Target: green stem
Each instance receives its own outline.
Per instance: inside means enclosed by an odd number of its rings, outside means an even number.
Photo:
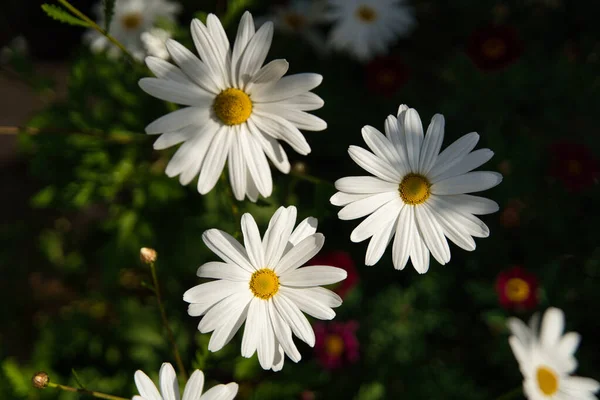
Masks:
[[[58,0],[58,2],[66,8],[72,13],[90,25],[94,29],[104,36],[111,42],[119,48],[124,54],[130,58],[130,60],[135,61],[135,59],[129,52],[117,39],[110,35],[107,31],[102,28],[91,19],[68,2],[68,0]]]
[[[178,369],[185,382],[189,379],[183,363],[175,341],[174,335],[169,325],[165,309],[161,297],[158,279],[156,271],[155,262],[149,264],[150,265],[153,281],[154,289],[154,293],[156,296],[161,316],[162,321],[164,326],[167,331],[172,347],[173,352]]]
[[[89,390],[85,389],[76,388],[64,385],[57,384],[52,382],[48,382],[48,387],[55,388],[65,391],[73,392],[83,394],[102,399],[113,400],[129,400],[129,399],[117,396],[115,396],[99,392]]]
[[[522,394],[522,387],[518,387],[498,397],[496,400],[510,400],[518,398],[516,397]]]
[[[309,175],[292,171],[291,170],[290,175],[299,179],[307,181],[314,184],[318,184],[334,186],[331,182]]]

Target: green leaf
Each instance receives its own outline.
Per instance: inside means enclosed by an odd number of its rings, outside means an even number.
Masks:
[[[114,9],[116,1],[117,0],[103,0],[103,9],[105,22],[105,26],[104,28],[107,33],[109,32],[110,25],[114,14]]]
[[[30,379],[23,374],[19,367],[13,359],[5,359],[2,364],[2,369],[5,376],[12,389],[17,396],[21,397],[25,397],[28,393],[30,389]]]
[[[58,21],[68,24],[76,26],[91,27],[88,23],[76,17],[68,12],[62,8],[58,6],[49,4],[42,4],[41,8],[48,16]]]
[[[355,400],[379,400],[385,398],[385,388],[380,382],[374,382],[369,384],[363,384],[360,389],[359,392],[355,398]]]

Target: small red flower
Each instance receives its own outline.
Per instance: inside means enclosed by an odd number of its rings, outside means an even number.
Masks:
[[[550,168],[550,174],[561,181],[570,191],[580,191],[589,187],[597,182],[599,169],[597,161],[588,148],[583,145],[566,140],[562,140],[555,143],[550,146],[550,152],[552,155],[552,162]]]
[[[340,367],[347,363],[355,363],[359,357],[359,343],[355,335],[358,325],[357,321],[347,321],[349,322],[316,323],[314,329],[316,338],[315,347],[315,351],[322,366],[327,369],[335,369]]]
[[[354,262],[348,253],[341,251],[332,251],[321,255],[317,255],[306,264],[309,265],[319,265],[332,266],[344,269],[347,273],[347,278],[332,289],[341,297],[344,298],[348,292],[356,286],[359,280],[359,277]]]
[[[534,308],[538,305],[538,282],[536,276],[519,266],[517,266],[501,272],[498,276],[496,282],[496,289],[500,304],[504,309],[530,310]]]
[[[368,89],[375,93],[388,97],[394,94],[406,83],[409,78],[409,69],[398,57],[390,56],[376,58],[366,65],[366,84]]]
[[[515,62],[521,55],[523,51],[523,47],[521,42],[518,37],[517,33],[512,27],[504,26],[487,26],[473,32],[468,42],[466,52],[476,66],[481,70],[488,71],[499,70]]]

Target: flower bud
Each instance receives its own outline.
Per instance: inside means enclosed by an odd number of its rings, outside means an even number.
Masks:
[[[40,371],[35,374],[32,378],[32,386],[38,389],[43,389],[47,387],[50,380],[49,376],[46,372]]]
[[[154,249],[145,247],[140,249],[140,257],[141,261],[145,264],[151,264],[155,262],[157,258],[157,253]]]

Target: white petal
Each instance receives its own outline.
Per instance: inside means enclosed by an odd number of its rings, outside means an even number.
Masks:
[[[432,119],[425,136],[421,150],[419,165],[419,172],[426,175],[435,164],[443,142],[445,121],[444,117],[440,114],[436,114]]]
[[[468,213],[478,215],[483,215],[493,213],[499,210],[499,206],[495,201],[482,197],[463,194],[465,195],[458,195],[444,196],[444,199],[450,203],[457,210],[464,213]]]
[[[251,80],[245,88],[247,93],[252,97],[252,87],[255,85],[259,85],[271,83],[271,82],[280,80],[287,72],[289,67],[289,63],[283,59],[278,59],[270,62],[264,66],[253,76]]]
[[[190,129],[187,127],[180,131],[164,133],[154,142],[153,147],[156,150],[162,150],[173,146],[179,144],[183,142],[191,139],[196,132],[197,134],[197,128]]]
[[[401,176],[399,171],[385,160],[376,156],[368,151],[360,147],[351,145],[348,150],[350,157],[362,168],[381,179],[390,182],[397,184],[401,181]]]
[[[322,75],[311,73],[302,73],[286,76],[284,77],[275,84],[271,86],[269,85],[261,86],[260,88],[256,87],[253,93],[253,100],[260,103],[267,102],[274,102],[290,98],[307,92],[315,88],[320,85],[323,79]]]
[[[284,99],[277,102],[278,105],[291,109],[294,109],[302,111],[311,111],[319,109],[323,107],[324,103],[323,99],[317,95],[311,92],[305,92],[307,93],[302,93],[289,98]]]
[[[182,400],[200,400],[204,384],[204,373],[200,370],[195,370],[186,384],[185,387]]]
[[[442,217],[449,221],[458,229],[463,230],[471,236],[480,237],[485,237],[489,236],[489,228],[478,218],[471,214],[462,212],[458,210],[444,198],[447,196],[431,196],[429,200],[428,200],[431,204]]]
[[[552,308],[547,309],[542,320],[540,335],[540,341],[543,346],[548,349],[552,349],[557,346],[564,330],[564,313],[560,309],[552,307]]]
[[[237,393],[238,389],[238,385],[235,383],[230,383],[227,385],[217,385],[213,387],[201,396],[200,400],[230,400],[234,399]]]
[[[264,113],[257,110],[253,113],[252,120],[259,130],[276,139],[284,140],[286,142],[299,154],[306,155],[311,151],[310,147],[306,139],[298,129],[292,123],[277,115],[269,113]]]
[[[165,44],[169,53],[173,59],[180,67],[187,77],[189,82],[193,82],[205,90],[215,95],[219,93],[223,88],[217,85],[220,80],[213,78],[213,74],[205,64],[205,63],[201,61],[190,51],[185,47],[176,41],[168,39]]]
[[[435,164],[429,172],[428,176],[434,177],[456,164],[473,149],[479,140],[479,136],[476,132],[472,132],[463,136],[454,142],[439,154]]]
[[[421,147],[423,140],[423,126],[419,115],[416,110],[412,108],[408,110],[407,109],[404,120],[404,126],[406,142],[406,149],[409,163],[412,171],[418,172],[419,170]]]
[[[470,172],[463,175],[453,177],[437,182],[431,186],[431,193],[438,195],[451,195],[469,193],[483,191],[491,188],[499,184],[502,180],[502,175],[496,172],[482,171],[476,171],[474,172]]]
[[[237,125],[234,129],[233,136],[231,140],[231,144],[229,148],[228,161],[228,169],[229,179],[234,197],[239,201],[243,201],[246,193],[247,178],[246,166],[246,162],[244,158],[241,141],[240,129]]]
[[[215,46],[213,50],[218,57],[221,72],[223,73],[225,78],[224,80],[227,85],[231,87],[232,83],[229,77],[230,77],[231,61],[230,44],[220,20],[213,14],[209,14],[207,17],[207,28]]]
[[[211,106],[214,100],[214,95],[204,90],[197,86],[187,85],[174,81],[166,80],[155,78],[142,78],[139,82],[140,88],[149,94],[159,99],[183,105],[194,106],[198,106],[206,108]]]
[[[336,192],[330,199],[331,204],[338,206],[345,206],[353,202],[361,200],[372,196],[373,195],[368,193],[366,194],[352,194],[341,192]]]
[[[202,315],[212,306],[223,299],[239,291],[246,290],[248,286],[247,282],[236,282],[224,280],[218,280],[201,284],[188,289],[183,295],[183,300],[193,304],[188,307],[188,314],[191,316],[198,316]]]
[[[295,288],[285,287],[284,286],[286,294],[289,291],[293,291],[297,293],[300,293],[315,300],[330,308],[334,308],[339,307],[342,303],[341,297],[334,292],[328,289],[321,287]]]
[[[214,123],[209,122],[203,127],[198,129],[196,133],[192,133],[196,128],[191,125],[184,130],[192,135],[191,139],[185,142],[176,152],[168,164],[165,173],[170,177],[176,176],[191,168],[199,163],[203,161],[209,146],[217,132],[218,129]],[[196,169],[193,174],[198,174]]]
[[[248,272],[252,273],[256,270],[252,265],[247,255],[245,248],[234,238],[226,232],[216,229],[210,229],[203,233],[202,238],[205,244],[218,256],[227,263],[236,265]]]
[[[293,206],[287,207],[289,208],[280,207],[270,220],[267,230],[264,235],[262,243],[265,251],[265,259],[266,265],[274,268],[279,262],[283,254],[294,227],[297,215],[297,209]]]
[[[452,215],[447,213],[442,214],[438,212],[436,208],[432,204],[431,210],[443,231],[445,236],[458,246],[468,251],[473,251],[476,247],[475,241],[473,239],[466,231],[467,230],[461,228],[461,224],[452,218]]]
[[[179,387],[176,375],[174,369],[170,363],[163,363],[159,372],[160,386],[163,400],[180,400]]]
[[[251,120],[248,121],[248,126],[254,134],[254,138],[258,142],[269,159],[275,166],[280,171],[285,174],[289,173],[291,166],[288,160],[287,154],[279,142],[271,136],[265,134],[259,130]]]
[[[265,259],[261,239],[260,231],[254,219],[250,213],[246,213],[242,216],[241,223],[242,231],[244,239],[244,246],[248,254],[250,261],[257,270],[262,269],[265,265]]]
[[[384,192],[397,191],[398,189],[398,183],[388,182],[372,176],[354,176],[350,177],[339,178],[335,183],[335,188],[340,191],[352,194],[372,194]]]
[[[239,266],[226,263],[213,261],[214,262],[208,262],[199,267],[197,271],[197,276],[203,278],[223,279],[231,281],[245,281],[249,282],[251,275],[249,272],[239,267]]]
[[[315,343],[315,337],[314,332],[309,322],[296,305],[284,295],[279,294],[271,298],[279,314],[287,324],[291,327],[292,331],[298,338],[302,340],[310,346],[313,347]]]
[[[246,319],[249,306],[252,296],[249,292],[240,293],[241,300],[237,299],[234,306],[230,308],[225,317],[222,317],[221,325],[218,325],[211,336],[208,346],[208,351],[215,352],[221,350],[225,345],[229,343]],[[229,298],[236,296],[237,295],[233,295]]]
[[[491,159],[494,153],[488,149],[479,149],[467,155],[453,166],[434,177],[430,177],[430,182],[435,183],[451,177],[458,176],[466,173],[482,165]]]
[[[237,34],[233,49],[231,70],[232,74],[233,82],[236,87],[240,87],[243,85],[239,75],[239,60],[251,39],[255,33],[255,28],[252,16],[247,10],[242,16],[238,27]]]
[[[416,227],[416,219],[415,222],[413,232],[411,239],[411,244],[410,255],[411,261],[415,269],[418,273],[423,274],[428,271],[430,258],[430,253],[419,231]]]
[[[388,116],[385,122],[385,128],[386,136],[391,143],[392,143],[393,149],[397,156],[397,158],[400,162],[400,169],[405,173],[412,171],[408,160],[407,151],[406,138],[404,128],[404,113],[401,117],[397,118],[391,115]]]
[[[290,236],[289,241],[291,245],[295,246],[303,240],[311,235],[315,234],[317,229],[318,223],[317,219],[313,217],[307,217],[296,227]]]
[[[579,346],[581,340],[581,336],[575,332],[568,332],[561,338],[558,347],[558,351],[564,356],[573,356]]]
[[[261,26],[249,42],[240,59],[239,64],[239,75],[241,79],[242,85],[244,85],[251,80],[254,75],[259,71],[265,60],[271,45],[273,33],[273,25],[270,21]]]
[[[359,224],[352,232],[350,237],[351,241],[357,243],[367,239],[383,228],[391,220],[396,221],[400,211],[404,205],[401,199],[399,198],[387,203],[372,214]]]
[[[425,203],[415,207],[415,214],[418,228],[427,246],[434,257],[441,265],[443,265],[450,261],[450,250],[442,229],[435,217],[430,210],[430,206]]]
[[[268,301],[259,301],[259,311],[261,315],[261,319],[262,323],[258,346],[258,356],[261,367],[266,370],[271,369],[275,355],[275,339],[272,324],[268,310]]]
[[[396,213],[396,218],[387,220],[384,224],[381,229],[376,231],[373,235],[369,243],[365,257],[365,265],[370,266],[376,264],[381,258],[394,235],[395,231],[396,223],[399,213]]]
[[[206,194],[215,186],[224,167],[234,133],[229,130],[228,127],[222,127],[216,134],[205,157],[198,181],[198,185],[197,189],[200,194]]]
[[[329,306],[312,297],[308,293],[304,292],[299,289],[284,287],[279,288],[285,296],[294,302],[298,306],[300,310],[313,317],[323,320],[330,320],[334,318],[336,314]]]
[[[287,286],[302,287],[325,285],[336,283],[347,278],[347,272],[340,268],[328,266],[308,266],[293,270],[279,277],[280,283]]]
[[[564,377],[561,383],[562,389],[566,390],[564,391],[578,392],[576,398],[579,400],[582,394],[584,394],[580,392],[591,392],[586,394],[590,395],[589,399],[596,399],[596,396],[593,396],[592,393],[597,393],[600,389],[600,383],[594,379],[575,376]]]
[[[204,333],[210,332],[224,325],[228,325],[229,320],[237,320],[248,305],[253,297],[249,290],[242,290],[242,291],[232,294],[210,308],[202,318],[198,326],[199,332]]]
[[[300,362],[301,356],[293,341],[291,328],[280,315],[272,300],[268,302],[270,318],[272,322],[275,336],[283,349],[290,359],[295,362]]]
[[[191,83],[188,77],[176,66],[172,64],[167,61],[160,58],[150,56],[145,59],[146,64],[153,74],[158,78],[175,81],[186,85]]]
[[[260,303],[264,300],[254,297],[249,304],[248,312],[241,345],[241,355],[246,358],[251,358],[257,349],[259,340],[261,334],[262,320],[263,316],[260,313]]]
[[[255,111],[262,113],[267,113],[276,115],[288,121],[299,129],[310,131],[321,131],[327,129],[327,123],[320,118],[306,112],[288,108],[281,106],[277,103],[267,103],[263,104],[255,104]]]
[[[382,206],[395,199],[398,198],[398,193],[390,192],[383,192],[354,202],[349,204],[339,211],[338,216],[340,220],[350,220],[363,217],[374,212]]]
[[[275,273],[279,276],[282,277],[301,266],[316,255],[321,249],[324,243],[325,239],[323,235],[319,233],[316,233],[307,237],[295,246],[293,247],[282,257],[274,268]]]
[[[405,175],[408,171],[408,167],[404,160],[400,156],[399,152],[394,150],[394,146],[386,136],[376,129],[370,126],[364,126],[361,131],[362,132],[362,136],[366,143],[373,152],[376,155],[380,158],[386,160],[397,171],[399,175]],[[397,122],[393,123],[397,126]]]
[[[249,172],[261,195],[266,198],[271,195],[273,188],[272,177],[266,156],[256,138],[261,134],[255,133],[246,128],[242,128],[242,132],[240,132],[240,143],[244,158]]]
[[[392,249],[392,257],[394,268],[398,270],[403,270],[405,267],[410,255],[410,246],[412,233],[415,228],[414,206],[404,206],[401,210],[398,217],[397,222],[395,236]]]
[[[139,393],[144,399],[149,400],[163,400],[158,390],[154,384],[146,374],[139,370],[134,373],[134,380]]]
[[[199,55],[202,60],[208,68],[212,75],[218,87],[223,88],[227,85],[227,78],[229,75],[225,69],[224,60],[222,60],[219,54],[218,46],[206,27],[202,22],[197,19],[193,19],[191,25],[191,31],[193,40]]]

